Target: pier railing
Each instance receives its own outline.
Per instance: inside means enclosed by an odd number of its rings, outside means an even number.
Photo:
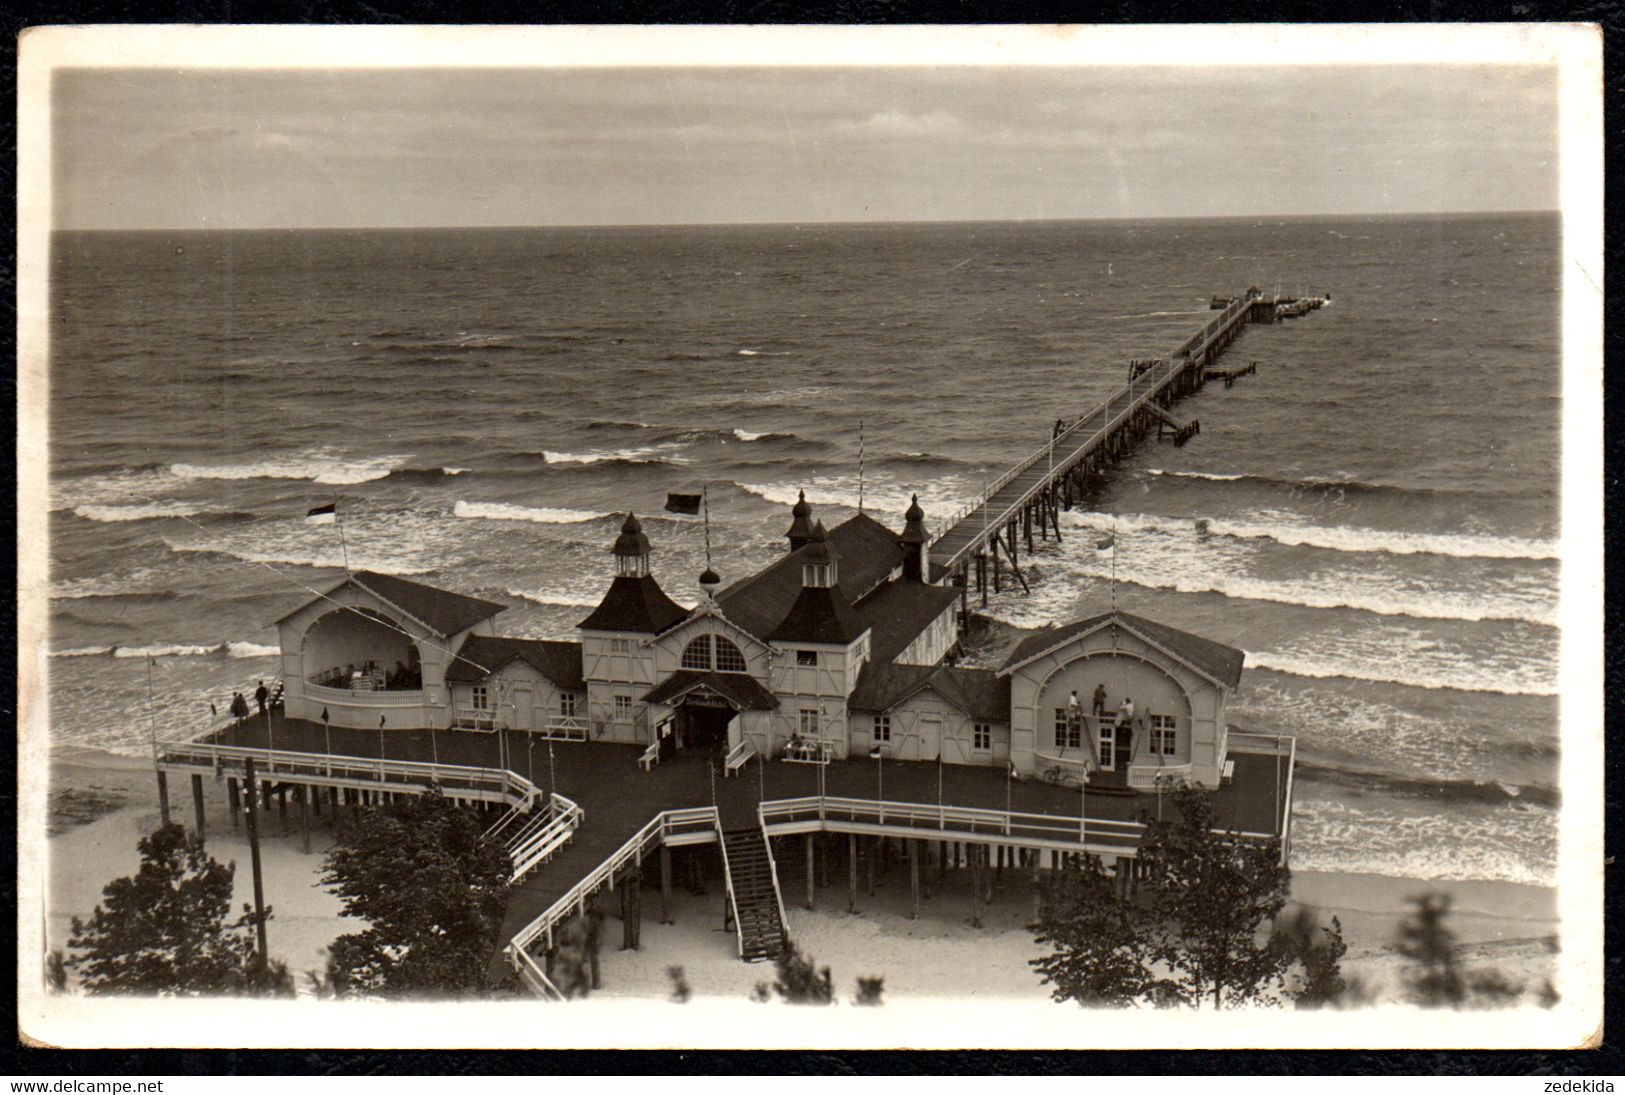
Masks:
[[[820,796],[762,802],[760,809],[763,826],[772,835],[809,831],[895,832],[899,829],[934,831],[959,838],[991,843],[1007,841],[1041,845],[1062,850],[1120,854],[1135,847],[1145,830],[1142,823],[1077,817],[931,804]]]
[[[542,864],[569,841],[585,819],[585,812],[573,801],[554,792],[550,797],[544,824],[521,831],[509,848],[512,870],[509,882],[518,882],[529,872]]]
[[[614,888],[616,873],[628,865],[640,865],[643,855],[666,840],[700,831],[715,831],[718,815],[714,806],[664,811],[653,818],[597,866],[572,886],[540,915],[515,934],[505,949],[509,963],[523,979],[536,985],[551,987],[543,967],[528,950],[540,938],[545,949],[552,948],[554,928],[569,916],[585,911],[587,899],[601,887]]]
[[[432,785],[451,797],[463,797],[527,807],[541,795],[541,790],[523,776],[506,768],[488,768],[427,762],[303,752],[203,742],[181,742],[160,746],[159,767],[205,769],[217,774],[241,772],[248,757],[255,760],[259,777],[391,791],[421,792]]]

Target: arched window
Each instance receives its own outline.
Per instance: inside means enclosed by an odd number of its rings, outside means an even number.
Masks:
[[[749,669],[741,650],[730,640],[722,636],[702,635],[692,640],[683,650],[680,664],[683,669],[743,673]]]
[[[718,671],[742,673],[747,671],[747,663],[739,648],[727,638],[719,636],[716,638],[715,667]]]
[[[702,635],[693,640],[684,648],[681,658],[681,668],[707,671],[711,669],[712,647],[712,637],[708,635]]]

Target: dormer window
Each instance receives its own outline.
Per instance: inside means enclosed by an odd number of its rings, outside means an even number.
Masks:
[[[649,561],[646,555],[622,555],[617,557],[617,574],[621,576],[639,578],[646,576],[649,572]]]
[[[827,588],[834,586],[834,566],[830,563],[811,563],[803,565],[803,584],[808,587]]]

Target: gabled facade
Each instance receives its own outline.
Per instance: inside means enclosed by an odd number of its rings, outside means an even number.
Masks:
[[[603,600],[580,622],[575,643],[497,637],[491,620],[501,606],[388,576],[360,572],[280,621],[288,714],[364,728],[458,727],[522,731],[725,754],[748,744],[764,756],[805,755],[809,745],[831,759],[879,752],[892,759],[1008,767],[1016,775],[1086,774],[1090,783],[1149,790],[1179,779],[1215,787],[1223,777],[1227,757],[1226,704],[1240,680],[1243,652],[1127,613],[1115,611],[1032,634],[1014,646],[997,672],[951,665],[958,628],[956,587],[931,583],[930,540],[917,499],[909,506],[900,535],[862,512],[827,531],[802,496],[792,510],[787,553],[766,568],[726,587],[709,567],[700,577],[698,605],[686,609],[661,589],[650,568],[651,545],[636,516],[628,515],[611,549],[615,568]]]

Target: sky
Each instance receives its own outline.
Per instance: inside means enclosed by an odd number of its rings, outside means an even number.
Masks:
[[[1555,209],[1559,203],[1556,67],[1451,65],[1323,65],[1296,67],[1133,67],[337,69],[297,70],[61,69],[52,84],[53,222],[60,228],[287,228],[1038,219],[1420,213]]]

